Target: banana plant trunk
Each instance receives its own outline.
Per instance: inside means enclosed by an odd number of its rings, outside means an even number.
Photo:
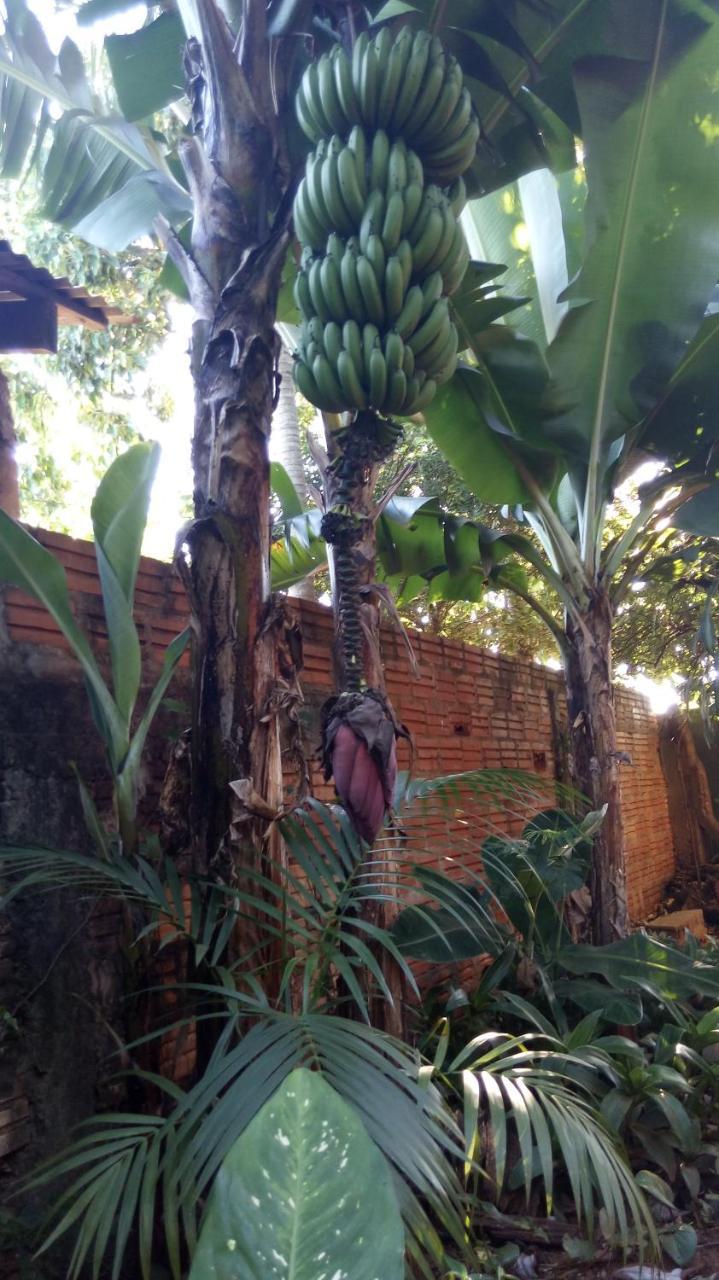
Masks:
[[[567,622],[568,653],[565,670],[567,691],[573,782],[597,809],[607,805],[606,817],[594,841],[590,883],[592,898],[591,929],[592,941],[599,945],[610,943],[626,935],[629,929],[626,889],[624,827],[620,786],[611,650],[612,607],[606,589],[598,587],[584,612]]]
[[[195,393],[195,424],[193,442],[194,518],[185,535],[187,553],[182,559],[193,618],[193,701],[189,822],[195,869],[207,873],[213,866],[228,878],[241,876],[243,868],[263,869],[268,848],[277,838],[267,824],[281,804],[282,777],[277,704],[277,664],[283,612],[271,602],[269,577],[270,499],[268,442],[276,399],[279,338],[274,327],[282,269],[291,238],[291,169],[273,91],[283,96],[286,70],[283,57],[277,56],[274,84],[270,85],[266,6],[259,0],[244,0],[238,31],[233,33],[215,0],[198,0],[195,10],[198,32],[186,41],[184,67],[192,111],[187,138],[179,150],[194,208],[189,249],[167,228],[167,250],[183,276],[195,314],[190,355]]]

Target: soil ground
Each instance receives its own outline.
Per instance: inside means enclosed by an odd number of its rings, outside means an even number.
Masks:
[[[535,1250],[536,1274],[539,1280],[614,1280],[624,1265],[615,1258],[599,1259],[594,1263],[572,1261],[563,1251],[539,1250]],[[719,1231],[713,1230],[703,1234],[699,1248],[693,1262],[681,1271],[682,1280],[719,1280]],[[656,1274],[657,1280],[676,1269],[674,1264],[668,1261]]]

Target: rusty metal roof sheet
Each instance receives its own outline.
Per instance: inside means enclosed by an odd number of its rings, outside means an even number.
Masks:
[[[97,331],[106,329],[110,323],[133,323],[132,318],[123,314],[120,308],[108,303],[101,297],[90,294],[83,286],[73,286],[68,278],[55,278],[44,268],[35,266],[25,254],[14,253],[8,241],[0,239],[0,305],[23,300],[40,300],[53,302],[57,307],[58,323],[65,325],[80,325]]]

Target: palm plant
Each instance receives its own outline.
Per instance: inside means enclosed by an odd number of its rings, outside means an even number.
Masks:
[[[378,999],[392,999],[380,962],[384,952],[401,968],[409,988],[416,990],[414,975],[392,934],[368,921],[362,907],[400,893],[416,898],[418,887],[437,894],[426,914],[440,906],[466,925],[465,905],[454,878],[435,870],[425,883],[411,857],[422,850],[428,820],[461,865],[462,842],[453,842],[458,796],[471,797],[491,830],[490,815],[505,807],[505,820],[538,800],[542,786],[528,776],[479,773],[413,784],[405,789],[401,814],[407,842],[402,860],[389,867],[381,849],[372,861],[344,812],[311,802],[281,822],[290,860],[238,887],[181,876],[170,858],[155,865],[140,855],[108,861],[43,850],[5,849],[0,857],[4,875],[16,892],[64,887],[74,892],[118,894],[131,906],[139,936],[147,938],[161,921],[194,950],[196,981],[184,989],[177,1024],[208,1021],[217,1028],[216,1044],[203,1072],[186,1091],[156,1077],[139,1075],[162,1089],[161,1115],[127,1114],[100,1116],[83,1126],[74,1145],[37,1170],[30,1184],[36,1188],[62,1183],[41,1248],[53,1246],[71,1230],[75,1235],[68,1275],[79,1275],[86,1264],[97,1275],[107,1255],[117,1276],[130,1240],[136,1238],[145,1277],[160,1249],[178,1278],[196,1243],[198,1218],[209,1194],[207,1222],[212,1223],[213,1186],[221,1187],[238,1157],[236,1149],[272,1098],[281,1106],[283,1084],[299,1068],[312,1067],[345,1102],[388,1165],[403,1220],[408,1255],[418,1274],[431,1276],[450,1240],[455,1254],[464,1247],[464,1194],[457,1168],[483,1166],[467,1121],[467,1146],[445,1097],[445,1090],[482,1091],[505,1098],[506,1116],[494,1110],[491,1123],[498,1151],[519,1118],[519,1099],[529,1099],[532,1134],[556,1146],[562,1161],[573,1148],[578,1213],[589,1229],[595,1202],[606,1208],[625,1244],[646,1234],[644,1204],[618,1151],[590,1109],[589,1097],[571,1083],[556,1046],[552,1055],[504,1038],[500,1053],[472,1041],[446,1069],[442,1053],[428,1058],[371,1025],[371,1012]],[[258,952],[232,957],[231,932],[248,916],[265,944]],[[605,1144],[605,1172],[597,1183],[589,1173],[599,1143]],[[478,905],[486,935],[494,913]],[[148,1036],[167,1034],[166,1023]]]

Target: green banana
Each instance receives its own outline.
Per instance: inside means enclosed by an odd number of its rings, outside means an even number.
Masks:
[[[293,208],[293,215],[297,234],[303,243],[315,249],[321,248],[325,244],[326,235],[309,202],[307,179],[303,178],[298,187]]]
[[[431,272],[439,270],[449,254],[454,242],[457,222],[447,202],[441,212],[443,223],[443,230],[435,251],[425,265],[424,270]],[[415,264],[417,264],[417,256],[415,252]]]
[[[313,156],[309,157],[306,171],[307,195],[307,201],[319,226],[326,228],[329,234],[332,230],[334,225],[332,217],[327,207],[322,188],[322,169],[327,157],[321,157],[316,151]]]
[[[362,116],[360,93],[361,87],[361,75],[363,58],[370,40],[369,33],[364,29],[358,36],[354,43],[352,51],[351,64],[352,81],[355,99],[357,103],[360,123],[369,123]]]
[[[357,260],[357,278],[367,313],[371,322],[379,326],[384,323],[384,307],[377,277],[368,258],[364,255],[360,255]]]
[[[418,378],[413,375],[407,378],[407,388],[404,402],[401,409],[402,414],[407,414],[409,405],[416,399],[420,391],[420,386]]]
[[[348,247],[345,252],[340,267],[342,290],[350,317],[360,324],[364,323],[367,318],[367,311],[364,303],[357,276],[357,254]]]
[[[442,131],[442,142],[445,147],[457,141],[461,137],[471,121],[473,110],[472,97],[466,86],[461,93],[456,107],[452,115]]]
[[[385,275],[386,265],[386,257],[385,250],[382,239],[379,235],[373,234],[368,237],[364,252],[371,264],[378,282],[382,281]]]
[[[413,268],[413,256],[411,246],[407,239],[402,239],[397,247],[396,254],[402,268],[403,276],[403,288],[406,292],[410,282]]]
[[[379,63],[373,42],[370,41],[363,56],[360,77],[360,90],[358,96],[358,101],[363,121],[370,127],[375,127],[377,123],[377,111],[380,85],[379,72]]]
[[[403,359],[402,366],[408,381],[412,378],[415,372],[415,359],[413,351],[408,345],[404,344],[403,353]]]
[[[385,197],[381,190],[373,190],[367,200],[364,213],[359,230],[359,244],[362,252],[366,252],[366,247],[371,235],[380,234],[383,226],[385,211]]]
[[[384,356],[380,349],[377,347],[371,351],[369,366],[369,397],[371,405],[376,409],[381,410],[387,394],[387,371]]]
[[[394,255],[387,259],[384,274],[385,307],[387,320],[391,323],[397,319],[401,312],[404,304],[405,288],[404,272],[398,256]]]
[[[365,201],[368,195],[366,176],[367,154],[367,145],[365,132],[360,125],[355,125],[350,132],[347,144],[355,157],[357,178]]]
[[[338,263],[341,262],[345,249],[345,243],[337,233],[333,232],[328,237],[325,251],[328,256],[332,256]]]
[[[336,366],[340,352],[343,350],[342,335],[342,329],[334,320],[324,326],[323,344],[325,353],[331,365]]]
[[[361,189],[358,177],[358,169],[355,154],[349,147],[344,147],[337,158],[337,171],[341,197],[354,227],[358,227],[362,219],[365,206],[365,199]]]
[[[451,57],[448,61],[442,84],[434,107],[425,119],[425,123],[419,127],[412,137],[413,146],[423,149],[438,139],[444,139],[443,130],[451,118],[462,93],[463,81],[461,69],[455,58]]]
[[[347,306],[342,289],[340,268],[335,258],[328,255],[321,260],[320,271],[320,281],[323,298],[333,320],[343,323],[347,315]]]
[[[332,131],[341,136],[345,134],[348,122],[337,93],[335,75],[334,60],[331,56],[325,55],[317,62],[317,85],[323,112],[327,119]]]
[[[328,412],[337,412],[341,410],[339,405],[323,395],[319,388],[311,369],[302,359],[298,358],[294,365],[294,380],[299,391],[307,400],[321,410]]]
[[[322,354],[318,354],[313,361],[312,372],[321,394],[334,404],[337,412],[342,411],[344,404],[344,396],[339,382],[327,357]]]
[[[395,42],[388,58],[380,91],[378,106],[377,124],[386,129],[391,120],[411,49],[411,38],[402,40],[402,35],[409,29],[404,27],[402,32]]]
[[[404,200],[401,191],[393,191],[387,202],[381,235],[387,253],[393,253],[399,245],[402,234],[404,211]]]
[[[308,340],[316,344],[318,351],[324,352],[324,326],[319,317],[316,315],[311,318],[306,327]]]
[[[405,347],[400,335],[393,331],[389,331],[385,336],[384,341],[383,348],[388,374],[389,377],[395,370],[403,369],[404,365],[404,357]]]
[[[411,182],[406,187],[403,193],[403,202],[404,208],[402,224],[402,234],[406,235],[415,221],[421,205],[423,193],[423,188],[417,182]]]
[[[457,364],[459,340],[456,328],[452,324],[452,330],[443,349],[433,360],[431,366],[426,366],[428,374],[440,386],[452,377],[456,369]]]
[[[390,150],[390,142],[387,134],[383,129],[379,129],[374,132],[372,140],[370,159],[370,187],[381,192],[385,191],[387,184]]]
[[[427,379],[415,397],[410,403],[406,403],[403,410],[406,415],[413,415],[420,412],[427,407],[434,397],[436,393],[437,385],[435,381],[431,379]]]
[[[466,170],[474,159],[480,135],[480,127],[477,120],[472,119],[457,141],[437,150],[427,153],[425,164],[426,170],[439,177],[447,184]]]
[[[296,305],[304,320],[309,320],[314,312],[306,272],[301,270],[296,274],[293,290],[293,294]]]
[[[423,164],[418,154],[413,149],[407,149],[407,177],[408,183],[416,183],[422,188],[424,188],[425,181]]]
[[[439,208],[431,208],[424,229],[419,239],[414,245],[413,254],[415,275],[421,275],[427,268],[428,264],[435,254],[445,231],[445,225],[442,213]]]
[[[428,315],[407,340],[415,355],[417,363],[421,365],[421,355],[442,329],[447,329],[451,323],[448,306],[446,299],[440,299],[431,309]]]
[[[444,292],[448,295],[453,294],[460,286],[467,270],[470,260],[470,256],[461,226],[458,225],[453,244],[447,261],[442,268],[442,273],[444,284]]]
[[[335,58],[333,67],[336,95],[346,122],[358,124],[361,118],[353,83],[351,61],[344,49],[340,49]]]
[[[444,367],[452,355],[456,356],[457,352],[458,337],[456,328],[448,317],[448,322],[439,329],[435,337],[416,357],[417,365],[423,369],[428,375],[434,377],[436,372]]]
[[[398,94],[390,124],[392,131],[396,134],[401,134],[421,90],[430,55],[430,41],[419,39],[425,32],[418,32],[414,39],[412,52],[408,61],[405,77]]]
[[[443,282],[441,273],[437,272],[432,272],[423,282],[421,287],[423,296],[422,315],[427,314],[433,305],[441,298],[443,290]]]
[[[394,327],[399,335],[406,340],[415,329],[421,318],[423,307],[423,294],[420,286],[416,285],[408,290],[402,310],[394,323]]]
[[[321,130],[308,109],[306,102],[305,95],[303,91],[304,79],[297,94],[295,104],[296,116],[302,130],[313,144],[317,143],[321,136]]]
[[[404,143],[394,142],[391,147],[389,157],[387,173],[387,189],[388,195],[394,191],[403,192],[408,183],[407,166],[407,151]]]
[[[352,319],[345,322],[343,326],[342,334],[343,346],[350,356],[358,373],[363,375],[363,359],[362,332],[357,321]]]
[[[321,127],[321,134],[326,136],[332,133],[333,129],[325,110],[319,82],[319,76],[320,72],[319,63],[315,62],[308,67],[308,86],[307,101],[313,117]]]
[[[360,410],[366,409],[369,403],[354,362],[347,350],[340,350],[336,364],[338,377],[348,406]]]
[[[401,411],[407,394],[407,379],[402,369],[395,369],[390,373],[388,381],[388,386],[385,404],[386,409],[391,413],[397,413]]]
[[[373,351],[379,346],[380,338],[379,329],[372,323],[364,325],[362,333],[364,382],[369,387],[369,375],[371,356]]]
[[[345,206],[342,197],[338,173],[338,156],[334,154],[328,154],[321,163],[321,186],[323,199],[332,225],[342,232],[348,234],[355,230],[353,220]]]
[[[311,299],[315,314],[324,325],[333,318],[332,313],[324,294],[321,275],[323,265],[332,259],[323,258],[315,260],[308,275],[308,282]]]
[[[407,123],[406,136],[408,142],[411,146],[421,132],[423,126],[431,115],[437,105],[444,81],[446,64],[444,55],[429,65],[419,94],[414,105],[409,119]]]

